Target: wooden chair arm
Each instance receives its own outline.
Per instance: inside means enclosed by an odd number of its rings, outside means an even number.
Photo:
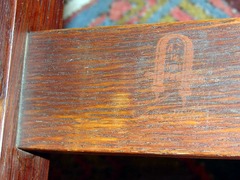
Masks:
[[[239,114],[240,107],[239,90],[240,77],[238,68],[240,64],[240,40],[239,36],[240,28],[240,19],[225,19],[219,20],[171,23],[78,29],[54,30],[29,33],[22,83],[22,92],[20,104],[20,118],[18,147],[24,150],[33,151],[46,151],[75,152],[145,154],[171,156],[224,158],[232,158],[239,157],[240,135],[239,131],[240,127]]]

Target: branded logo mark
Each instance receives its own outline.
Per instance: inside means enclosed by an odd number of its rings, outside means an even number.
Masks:
[[[191,40],[186,36],[179,34],[173,34],[162,37],[159,41],[157,45],[155,63],[154,68],[154,72],[149,74],[152,79],[153,77],[153,83],[151,89],[155,96],[155,101],[160,101],[162,100],[161,94],[164,92],[166,94],[164,98],[165,99],[169,96],[172,89],[176,89],[181,97],[183,105],[186,105],[187,100],[187,96],[191,96],[191,91],[189,81],[189,79],[192,73],[193,59],[193,45]]]

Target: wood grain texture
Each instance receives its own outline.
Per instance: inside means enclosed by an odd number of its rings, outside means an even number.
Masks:
[[[240,158],[240,92],[239,88],[240,82],[240,23],[239,19],[224,19],[222,20],[200,21],[166,24],[138,25],[128,26],[46,31],[30,33],[29,37],[27,57],[25,62],[20,107],[20,126],[18,146],[24,150],[105,153],[148,154],[154,155],[223,158]]]
[[[0,105],[0,142],[1,146],[0,173],[0,179],[47,179],[48,173],[49,161],[41,157],[33,155],[21,150],[16,147],[16,142],[18,118],[19,97],[22,73],[22,68],[25,51],[25,45],[27,33],[30,31],[54,29],[62,27],[62,22],[63,0],[38,0],[34,1],[28,0],[2,0],[0,3],[0,30],[1,34],[0,39]]]

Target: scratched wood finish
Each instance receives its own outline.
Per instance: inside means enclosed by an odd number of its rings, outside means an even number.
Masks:
[[[223,20],[201,21],[167,24],[138,25],[117,27],[106,27],[47,31],[30,33],[29,37],[27,57],[25,62],[20,107],[20,116],[19,147],[26,150],[104,153],[151,154],[170,156],[181,156],[223,158],[240,157],[240,48],[240,19],[225,19]]]
[[[62,27],[62,22],[63,0],[2,0],[0,3],[0,33],[1,31],[0,40],[0,152],[0,180],[11,179],[47,179],[48,173],[49,161],[43,158],[18,149],[16,146],[16,142],[18,118],[18,109],[22,72],[22,66],[24,57],[26,37],[28,31],[44,30],[60,28]]]

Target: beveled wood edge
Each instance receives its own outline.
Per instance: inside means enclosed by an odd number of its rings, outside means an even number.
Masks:
[[[218,19],[190,20],[185,21],[169,22],[154,23],[144,24],[127,24],[123,25],[103,26],[88,27],[72,28],[65,28],[53,29],[43,30],[39,31],[39,30],[29,32],[30,34],[33,33],[39,34],[49,32],[47,33],[56,32],[64,32],[69,33],[67,32],[83,31],[83,32],[87,31],[91,31],[98,30],[98,31],[103,30],[110,29],[108,30],[115,29],[122,29],[129,28],[127,29],[135,28],[150,27],[155,28],[160,26],[163,27],[179,26],[180,25],[184,26],[185,25],[208,24],[209,24],[208,27],[204,27],[198,26],[199,27],[194,27],[193,30],[202,29],[208,28],[212,26],[216,27],[219,26],[223,26],[225,23],[230,24],[228,23],[233,24],[238,23],[240,22],[240,18],[235,18],[224,18]],[[220,25],[215,25],[218,24]]]

